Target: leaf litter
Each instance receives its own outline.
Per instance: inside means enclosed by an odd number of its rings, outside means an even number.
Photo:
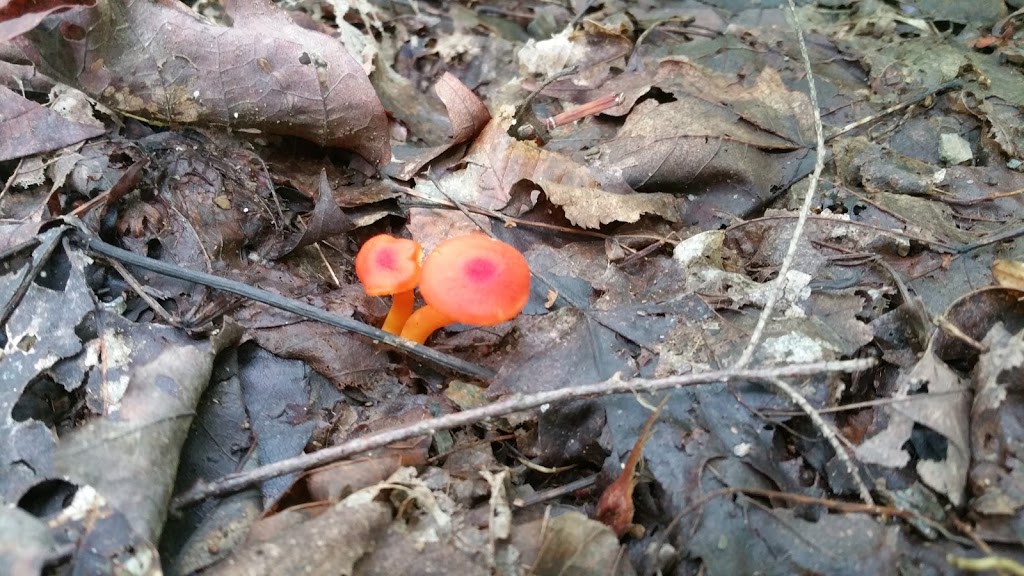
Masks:
[[[676,573],[954,573],[961,569],[1021,570],[1021,375],[1024,322],[1021,291],[1022,96],[1020,15],[993,1],[965,11],[955,1],[797,7],[812,65],[808,76],[788,7],[637,2],[468,4],[339,2],[126,3],[107,0],[58,11],[10,2],[0,12],[6,43],[0,51],[0,176],[0,377],[2,381],[0,572],[183,573]],[[533,272],[530,298],[521,316],[495,327],[449,326],[429,340],[430,355],[366,327],[367,337],[280,309],[280,301],[299,301],[351,322],[381,323],[390,302],[364,294],[351,268],[361,242],[382,232],[411,238],[429,250],[450,237],[482,230],[522,251]],[[750,364],[786,376],[734,371],[764,306],[777,301]],[[260,302],[204,285],[190,269],[264,289]],[[629,516],[606,527],[596,510],[611,486]],[[101,240],[149,258],[122,262],[95,250]],[[813,193],[810,216],[787,262],[800,206]],[[820,109],[827,147],[815,150],[814,105]],[[807,180],[822,152],[825,172],[813,190]],[[510,407],[486,419],[458,420],[497,405]],[[163,275],[153,262],[185,272]]]

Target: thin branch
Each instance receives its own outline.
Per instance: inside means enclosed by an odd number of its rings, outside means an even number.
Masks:
[[[341,444],[263,466],[249,471],[228,475],[214,482],[195,486],[174,499],[172,506],[177,509],[197,503],[209,497],[229,494],[278,476],[289,474],[328,464],[396,442],[455,428],[472,425],[491,419],[572,399],[619,393],[651,392],[676,387],[691,386],[738,379],[751,380],[764,380],[811,375],[832,372],[855,372],[865,370],[877,364],[873,358],[820,362],[756,369],[733,369],[655,379],[641,379],[623,380],[618,375],[599,383],[525,395],[517,394],[491,404],[381,432],[354,439]]]
[[[916,105],[933,96],[947,91],[957,89],[962,87],[962,82],[955,80],[928,90],[923,93],[904,102],[889,107],[875,114],[849,124],[831,132],[827,139],[830,141],[851,131],[886,117],[894,113],[909,107]]]
[[[837,457],[846,467],[859,491],[861,499],[869,506],[873,506],[874,502],[869,489],[864,483],[857,467],[851,460],[847,452],[831,426],[823,420],[819,412],[796,390],[787,383],[780,379],[774,378],[767,381],[787,395],[791,401],[803,410],[835,451]]]
[[[816,140],[816,159],[814,169],[809,179],[807,191],[785,256],[777,277],[749,341],[735,367],[740,370],[748,365],[761,341],[763,334],[787,283],[787,275],[793,265],[800,240],[814,201],[820,177],[824,168],[825,154],[824,132],[810,58],[794,0],[788,0],[789,9],[793,17],[794,27],[807,77],[809,94],[813,115]],[[874,503],[869,490],[861,479],[858,468],[852,461],[832,429],[800,393],[778,378],[767,380],[781,390],[809,416],[816,427],[835,450],[837,456],[845,465],[860,493],[862,500],[869,505]]]
[[[772,290],[769,291],[768,297],[749,342],[735,366],[738,369],[746,367],[750,362],[760,342],[767,324],[773,314],[787,282],[786,277],[793,264],[799,243],[815,197],[819,180],[824,167],[825,155],[824,133],[818,101],[816,87],[811,67],[811,63],[794,0],[787,0],[794,20],[794,25],[807,77],[809,94],[813,114],[816,139],[816,159],[814,169],[809,179],[808,189],[796,223],[788,249]]]
[[[107,244],[96,237],[83,226],[75,225],[82,244],[91,252],[163,275],[244,297],[313,320],[321,322],[361,335],[405,353],[442,367],[485,380],[493,377],[494,373],[489,369],[399,337],[353,319],[336,315],[299,301],[281,296],[240,282],[193,270],[156,260]]]

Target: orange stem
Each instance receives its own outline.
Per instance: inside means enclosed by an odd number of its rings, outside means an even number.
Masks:
[[[393,334],[400,334],[413,311],[414,305],[414,292],[411,290],[403,292],[400,292],[393,295],[393,300],[391,308],[382,327],[383,331]]]
[[[423,344],[430,335],[436,330],[453,322],[450,318],[441,313],[429,305],[425,306],[414,312],[409,318],[401,332],[401,337]]]

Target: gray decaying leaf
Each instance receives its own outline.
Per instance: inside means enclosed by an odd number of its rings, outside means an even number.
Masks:
[[[51,457],[56,438],[45,422],[35,418],[22,416],[15,418],[12,411],[21,401],[27,387],[64,359],[74,357],[83,352],[83,344],[75,329],[95,307],[87,286],[84,271],[85,257],[71,251],[67,274],[62,286],[56,286],[53,277],[47,287],[31,282],[21,301],[3,326],[7,343],[0,361],[0,405],[5,407],[0,419],[0,497],[7,502],[17,501],[35,482],[51,477],[53,468]],[[13,273],[0,277],[0,303],[7,303],[30,268],[27,264]],[[42,244],[32,255],[33,260],[44,258],[44,248],[47,244],[60,241],[61,229],[54,228],[38,237]]]
[[[238,329],[225,329],[217,338],[207,341],[194,341],[179,330],[148,324],[131,324],[114,314],[105,314],[104,325],[111,329],[104,336],[109,354],[103,393],[113,395],[119,382],[127,385],[115,402],[108,404],[106,416],[91,420],[60,440],[54,456],[54,470],[75,482],[90,485],[123,513],[136,531],[153,541],[160,535],[176,474],[180,450],[188,432],[200,396],[207,386],[216,353],[240,335]]]
[[[364,502],[353,504],[342,502],[329,508],[317,517],[280,531],[261,541],[253,538],[242,547],[236,550],[228,560],[219,564],[207,573],[217,575],[325,574],[350,575],[355,573],[355,565],[373,551],[391,520],[391,513],[387,504],[376,502]]]
[[[990,350],[979,357],[976,381],[977,392],[971,412],[971,445],[973,450],[970,480],[975,498],[971,503],[972,509],[978,513],[997,516],[1019,516],[1024,505],[1021,458],[1023,458],[1018,434],[1022,404],[1022,374],[1024,370],[1024,331],[1011,335],[1001,323],[992,328],[983,342]]]
[[[889,426],[857,447],[856,453],[860,461],[894,467],[903,467],[909,460],[909,455],[902,447],[910,437],[915,422],[940,434],[948,440],[945,458],[939,461],[921,460],[917,463],[917,470],[925,484],[947,496],[955,505],[959,505],[963,500],[971,454],[968,437],[971,394],[951,368],[929,350],[905,377],[901,378],[901,390],[896,396],[906,398],[908,391],[927,385],[927,393],[912,396],[911,400],[891,405],[888,409],[890,416]]]

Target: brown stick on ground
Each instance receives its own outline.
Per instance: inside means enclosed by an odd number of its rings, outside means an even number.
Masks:
[[[620,537],[631,531],[634,512],[633,495],[635,484],[636,469],[640,462],[645,444],[649,438],[653,426],[669,397],[667,393],[648,418],[626,461],[624,468],[617,479],[605,489],[598,503],[596,513],[596,519],[612,528],[616,535]]]

